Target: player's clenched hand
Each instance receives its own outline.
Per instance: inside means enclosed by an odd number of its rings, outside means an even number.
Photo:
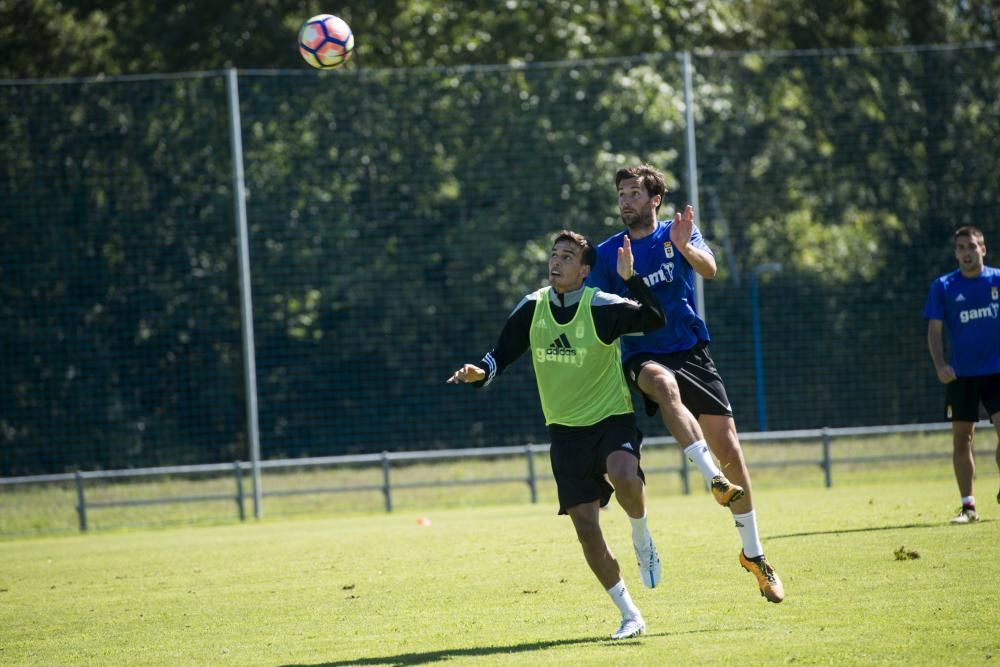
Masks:
[[[485,371],[476,365],[470,364],[466,364],[457,370],[445,382],[453,384],[477,382],[483,380],[486,376]]]
[[[628,234],[623,235],[623,243],[617,252],[617,269],[618,273],[623,279],[627,280],[633,276],[634,272],[634,261],[631,249],[631,243]]]
[[[944,384],[948,384],[957,379],[956,373],[951,365],[946,364],[940,368],[937,368],[936,371],[939,381]]]

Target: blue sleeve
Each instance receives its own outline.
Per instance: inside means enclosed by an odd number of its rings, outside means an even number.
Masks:
[[[925,303],[923,316],[925,320],[944,320],[944,284],[942,280],[938,279],[933,282],[930,288],[927,299]]]
[[[696,247],[709,253],[714,256],[714,253],[710,246],[706,243],[697,225],[693,225],[690,243]]]
[[[602,291],[614,294],[619,292],[615,290],[609,270],[617,276],[617,266],[609,266],[605,255],[603,246],[598,248],[595,262],[586,281],[587,286],[594,287]]]
[[[625,282],[617,272],[617,262],[618,250],[622,243],[621,235],[611,238],[598,246],[595,263],[586,281],[587,286],[594,287],[610,294],[614,294],[625,297],[631,297]]]

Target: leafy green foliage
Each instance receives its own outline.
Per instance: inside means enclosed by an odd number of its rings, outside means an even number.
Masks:
[[[488,393],[458,393],[438,384],[448,369],[486,351],[518,298],[543,282],[548,239],[561,227],[574,227],[599,240],[619,229],[611,178],[621,165],[646,160],[665,170],[671,190],[665,214],[688,202],[683,81],[678,51],[692,50],[702,229],[719,254],[722,272],[705,291],[714,348],[743,428],[753,428],[754,379],[749,358],[746,280],[760,263],[780,262],[785,270],[762,280],[761,313],[774,328],[764,343],[771,385],[784,404],[770,424],[786,428],[934,419],[939,401],[918,324],[898,339],[897,323],[916,319],[927,283],[952,265],[946,234],[957,223],[988,224],[997,208],[1000,59],[992,47],[773,53],[771,49],[919,44],[995,38],[994,3],[841,2],[802,9],[801,3],[701,0],[660,8],[636,1],[528,3],[374,2],[342,12],[358,35],[358,56],[342,71],[321,75],[302,64],[293,44],[299,22],[322,7],[272,0],[232,6],[213,3],[76,2],[0,0],[0,76],[10,78],[213,70],[206,76],[0,85],[0,233],[6,241],[0,264],[4,349],[0,390],[0,474],[247,458],[226,85],[220,68],[238,66],[248,199],[263,452],[270,457],[411,448],[513,444],[545,438],[526,359]],[[648,433],[663,432],[656,419],[643,425]],[[862,379],[845,369],[868,368]]]

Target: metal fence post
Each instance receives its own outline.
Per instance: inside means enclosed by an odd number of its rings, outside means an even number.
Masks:
[[[832,487],[832,472],[831,449],[831,441],[832,437],[828,427],[824,427],[822,430],[822,466],[824,471],[825,485],[828,488]]]
[[[695,131],[694,98],[692,79],[692,72],[691,53],[686,51],[681,54],[683,75],[685,128],[685,145],[687,172],[688,201],[694,210],[695,219],[702,227],[702,233],[706,232],[702,220],[699,199]],[[695,309],[701,319],[707,322],[704,294],[704,279],[699,273],[695,272]]]
[[[76,484],[77,494],[77,511],[79,519],[79,527],[81,532],[87,532],[87,517],[83,475],[77,470],[74,475]]]
[[[239,270],[241,327],[248,450],[251,466],[254,513],[255,519],[263,518],[263,496],[261,481],[258,400],[253,322],[252,287],[250,274],[249,235],[247,219],[246,197],[242,137],[237,73],[234,67],[226,71],[230,120],[230,134],[233,172],[232,176]]]
[[[533,504],[537,504],[537,483],[532,449],[530,445],[526,445],[525,450],[528,468],[528,483],[530,491],[530,497]]]
[[[239,461],[234,461],[234,471],[236,486],[236,495],[235,499],[237,506],[240,521],[245,521],[244,496],[244,491],[242,478],[242,474]]]
[[[391,482],[390,479],[390,462],[387,451],[382,451],[383,486],[382,490],[384,496],[386,512],[392,512]]]

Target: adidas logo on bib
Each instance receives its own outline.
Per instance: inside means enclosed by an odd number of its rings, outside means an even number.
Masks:
[[[546,356],[576,356],[577,352],[572,346],[565,332],[551,342],[546,351]]]

